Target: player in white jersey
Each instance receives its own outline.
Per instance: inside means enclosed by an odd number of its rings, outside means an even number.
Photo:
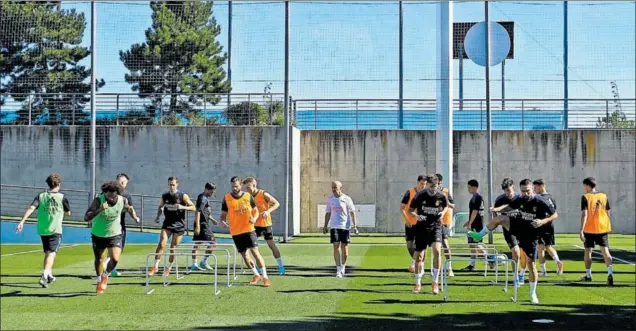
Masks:
[[[350,242],[350,226],[348,222],[350,219],[353,225],[354,234],[358,234],[357,223],[357,218],[354,204],[351,198],[342,192],[342,183],[335,180],[332,184],[332,189],[333,195],[328,198],[325,214],[323,233],[327,234],[328,226],[330,229],[330,241],[333,245],[333,249],[334,258],[337,269],[336,277],[340,278],[344,276],[346,262],[348,255],[348,245]]]

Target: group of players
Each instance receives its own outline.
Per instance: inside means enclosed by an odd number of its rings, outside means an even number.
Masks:
[[[524,179],[519,182],[520,194],[516,192],[513,180],[506,177],[502,182],[501,186],[504,193],[497,198],[493,207],[489,208],[494,216],[490,222],[484,225],[484,203],[479,191],[479,182],[474,179],[467,182],[467,190],[472,196],[469,203],[469,220],[462,226],[468,229],[468,241],[473,255],[470,264],[461,271],[474,271],[476,259],[479,255],[485,256],[493,265],[496,261],[496,257],[488,254],[487,250],[481,244],[484,236],[501,225],[503,229],[505,239],[512,252],[512,258],[519,267],[514,284],[520,287],[524,282],[526,267],[530,272],[529,282],[531,302],[535,304],[539,303],[536,291],[538,275],[546,276],[545,251],[552,257],[556,264],[558,276],[562,274],[564,266],[555,249],[554,222],[558,217],[555,200],[546,190],[545,183],[541,178],[536,180]],[[423,260],[427,247],[431,247],[433,263],[432,278],[432,294],[439,294],[438,285],[442,246],[447,260],[452,257],[448,239],[455,204],[447,189],[441,185],[443,177],[440,173],[418,177],[416,187],[409,189],[402,198],[401,211],[404,224],[407,247],[412,260],[409,270],[415,274],[415,285],[413,292],[418,294],[421,290],[421,279],[424,273]],[[607,285],[613,286],[612,258],[609,252],[608,235],[611,231],[610,210],[607,194],[596,191],[596,179],[589,177],[583,180],[584,192],[581,201],[581,216],[580,239],[584,242],[585,252],[584,256],[586,273],[580,280],[587,282],[592,281],[591,268],[591,254],[595,245],[599,245],[608,270]],[[447,265],[449,277],[454,277],[450,261]],[[541,274],[537,270],[535,261],[538,256],[541,266]]]
[[[161,196],[155,220],[158,224],[160,216],[164,216],[154,263],[149,272],[150,277],[157,273],[162,255],[171,236],[169,263],[162,273],[168,276],[175,260],[174,249],[178,247],[186,230],[186,211],[195,212],[193,241],[208,247],[201,263],[197,263],[197,245],[193,246],[193,269],[212,269],[207,260],[217,243],[211,228],[212,224],[228,227],[237,250],[255,275],[249,285],[258,285],[261,279],[265,288],[271,285],[263,259],[258,249],[257,238],[263,236],[277,261],[280,275],[286,274],[281,255],[273,239],[271,213],[281,205],[270,193],[257,188],[257,181],[252,177],[242,179],[236,176],[230,179],[231,191],[225,194],[222,201],[220,222],[211,216],[211,199],[216,193],[215,183],[205,183],[203,192],[199,194],[195,206],[187,194],[178,189],[178,178],[168,177],[168,191]],[[467,182],[468,192],[472,195],[469,205],[469,219],[463,226],[468,229],[468,241],[473,255],[470,264],[462,271],[473,271],[478,256],[485,255],[492,264],[496,262],[481,243],[484,236],[501,225],[513,259],[520,267],[514,283],[518,286],[523,285],[526,268],[530,271],[530,285],[531,303],[539,303],[536,292],[538,274],[535,261],[538,255],[541,265],[541,275],[547,275],[545,264],[544,251],[548,252],[556,263],[558,276],[563,273],[563,264],[554,248],[555,243],[553,222],[558,218],[555,200],[546,190],[544,180],[523,179],[520,183],[520,193],[516,193],[514,182],[506,177],[501,184],[503,192],[489,210],[494,214],[492,220],[484,225],[484,203],[479,191],[479,182],[473,179]],[[406,192],[401,201],[401,216],[405,225],[405,238],[411,262],[409,269],[415,276],[414,292],[419,294],[424,270],[423,260],[428,247],[432,247],[432,293],[438,294],[442,246],[447,260],[452,258],[448,240],[452,218],[452,210],[456,207],[448,189],[442,186],[442,174],[431,174],[417,177],[417,185]],[[132,203],[131,195],[126,191],[129,179],[126,174],[119,174],[115,181],[108,181],[101,186],[101,192],[92,202],[83,218],[90,224],[98,295],[106,290],[109,277],[119,275],[116,268],[126,241],[125,213],[129,213],[135,222],[140,222]],[[24,214],[15,231],[20,234],[27,218],[37,209],[37,229],[42,241],[44,253],[44,268],[39,284],[45,288],[55,280],[51,270],[62,239],[62,219],[70,214],[70,204],[60,189],[62,180],[59,174],[53,173],[45,179],[50,189],[37,195]],[[608,234],[611,230],[609,201],[606,194],[596,191],[596,179],[589,177],[583,180],[585,193],[581,200],[581,226],[580,239],[584,242],[586,274],[580,280],[591,282],[591,254],[595,245],[599,245],[608,270],[607,284],[613,285],[612,259],[608,248]],[[354,234],[358,233],[355,206],[352,199],[342,191],[342,183],[335,180],[332,184],[332,194],[327,201],[324,223],[324,234],[330,229],[330,240],[333,245],[336,278],[344,277],[352,224]],[[453,277],[452,265],[448,263],[448,276]]]
[[[168,240],[171,236],[169,264],[163,271],[164,276],[168,276],[175,260],[174,248],[178,247],[186,230],[186,210],[195,212],[194,232],[193,241],[206,246],[206,252],[201,263],[197,262],[198,245],[193,245],[193,270],[213,269],[207,262],[209,256],[216,245],[216,239],[211,228],[212,224],[228,227],[238,252],[254,274],[251,285],[256,285],[262,280],[264,288],[271,286],[263,259],[258,249],[257,238],[263,236],[277,261],[280,275],[286,274],[280,253],[273,239],[271,213],[280,207],[279,202],[268,192],[258,189],[256,180],[251,177],[243,179],[235,176],[230,179],[232,190],[223,197],[220,223],[211,216],[211,200],[217,188],[214,183],[205,183],[203,192],[199,194],[195,205],[186,193],[178,190],[178,180],[175,176],[168,179],[169,190],[161,196],[155,220],[157,224],[161,215],[164,216],[156,252],[155,261],[149,272],[149,276],[155,275]],[[129,214],[135,222],[141,223],[132,204],[131,194],[125,190],[130,176],[120,173],[114,181],[105,182],[101,187],[101,191],[91,204],[85,213],[84,220],[89,222],[97,281],[96,291],[99,295],[106,290],[109,277],[121,275],[116,269],[126,242],[126,232],[125,213]],[[23,229],[26,219],[37,209],[37,231],[41,238],[44,254],[44,269],[39,282],[42,287],[46,288],[56,280],[51,271],[62,240],[62,223],[64,216],[70,216],[70,206],[67,198],[60,191],[62,179],[58,173],[52,173],[45,179],[50,189],[37,195],[24,214],[16,229],[16,233],[20,233]]]

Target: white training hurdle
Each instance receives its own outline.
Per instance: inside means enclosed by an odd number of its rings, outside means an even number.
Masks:
[[[489,262],[498,262],[502,261],[506,265],[505,272],[504,292],[508,292],[509,272],[509,267],[511,263],[513,266],[513,278],[517,279],[516,278],[517,272],[517,266],[516,261],[509,259],[504,253],[499,255],[495,255],[495,260],[489,259],[488,263]],[[448,275],[446,271],[449,263],[455,261],[470,261],[470,258],[462,257],[458,257],[449,259],[444,262],[444,268],[441,269],[442,275],[442,281],[441,285],[444,291],[444,301],[449,301],[449,287],[448,283],[449,279]],[[513,284],[513,297],[510,299],[514,302],[517,302],[518,288],[515,281]],[[495,274],[495,279],[494,283],[497,284],[498,270],[498,263]]]
[[[149,269],[149,261],[151,257],[155,258],[154,257],[158,254],[154,253],[146,254],[146,271],[145,275],[146,279],[145,294],[149,295],[153,293],[155,289],[150,289],[150,276],[148,275]],[[218,290],[218,259],[215,254],[211,254],[208,256],[214,259],[214,283],[213,281],[214,289],[214,294],[215,296],[219,294],[221,290]],[[169,255],[175,255],[175,259],[178,256],[186,256],[187,254],[192,255],[192,252],[165,252],[161,254],[164,258]],[[167,277],[162,274],[163,286],[165,287],[170,284],[166,281]],[[207,255],[204,253],[196,253],[195,256],[202,256]]]

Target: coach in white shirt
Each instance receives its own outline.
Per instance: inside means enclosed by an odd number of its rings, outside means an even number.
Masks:
[[[326,210],[323,233],[327,233],[328,226],[331,228],[330,233],[330,241],[333,245],[334,251],[334,258],[337,268],[336,278],[342,278],[345,273],[345,267],[348,254],[348,245],[350,242],[350,232],[348,222],[349,218],[352,221],[355,234],[358,234],[357,224],[357,220],[354,203],[350,197],[342,192],[342,183],[335,180],[332,184],[332,189],[333,195],[329,197],[326,206]]]

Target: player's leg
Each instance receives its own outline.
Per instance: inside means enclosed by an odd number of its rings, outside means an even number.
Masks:
[[[341,267],[340,241],[338,235],[337,229],[330,229],[330,242],[333,246],[333,256],[337,271],[336,276],[338,278],[342,278]]]
[[[439,285],[438,287],[441,264],[442,230],[442,225],[435,227],[429,234],[429,242],[431,246],[432,250],[433,267],[432,274],[432,293],[435,295],[439,293]]]
[[[546,248],[547,253],[550,255],[555,262],[557,270],[557,275],[560,276],[563,274],[564,265],[563,261],[559,259],[558,253],[554,247],[553,245],[547,245]]]
[[[198,260],[198,256],[196,255],[198,251],[198,245],[194,244],[191,252],[192,256],[192,261],[191,270],[201,270],[203,269],[199,267]],[[193,236],[193,241],[200,241],[200,236]]]
[[[161,229],[159,240],[156,250],[155,261],[148,274],[149,276],[153,276],[154,275],[158,272],[158,268],[164,251],[167,244],[168,238],[170,234],[170,231],[166,229]]]
[[[407,250],[411,259],[411,264],[408,268],[409,272],[415,272],[415,259],[413,259],[414,253],[414,227],[413,225],[409,226],[405,225],[405,237]]]
[[[101,286],[102,280],[102,276],[104,272],[103,267],[103,262],[105,258],[105,253],[107,249],[104,238],[97,237],[93,235],[91,235],[92,244],[92,248],[94,256],[94,267],[97,278],[96,293],[100,294],[104,291]]]
[[[608,235],[606,232],[605,234],[601,234],[597,236],[597,243],[600,247],[600,250],[603,256],[607,269],[608,276],[607,279],[607,286],[613,286],[613,259],[610,253],[609,248],[609,244]]]
[[[98,287],[100,288],[102,293],[107,289],[108,279],[111,272],[115,269],[117,265],[120,260],[121,252],[121,237],[122,236],[118,235],[110,238],[103,238],[107,252],[108,250],[109,261],[106,268],[101,276],[100,282],[98,282]]]
[[[413,259],[416,261],[415,266],[415,270],[414,274],[415,280],[415,285],[413,289],[413,293],[419,293],[421,290],[421,280],[423,276],[424,272],[424,258],[426,254],[427,242],[427,232],[424,226],[419,223],[413,226],[415,234]]]
[[[341,262],[341,266],[340,270],[343,277],[345,274],[346,264],[348,257],[348,253],[349,253],[348,249],[350,241],[350,230],[337,229],[338,233],[338,238],[340,242]]]
[[[126,242],[127,232],[128,231],[124,228],[122,228],[121,241],[121,252],[123,252]],[[122,274],[115,269],[113,269],[111,273],[111,276],[116,276],[114,277],[121,276],[121,275]],[[109,263],[109,259],[105,261],[107,265]],[[109,254],[109,258],[110,258],[110,252]]]
[[[184,232],[182,232],[172,231],[172,238],[170,246],[170,254],[168,262],[170,262],[169,263],[167,267],[164,271],[164,275],[166,278],[169,274],[176,258],[176,250],[175,250],[180,244],[181,243]]]
[[[536,258],[538,247],[538,241],[531,239],[523,239],[521,244],[522,250],[526,253],[527,259],[527,265],[529,269],[530,275],[530,296],[532,304],[538,304],[539,302],[536,291],[537,286],[538,282],[538,272],[536,266]]]
[[[468,236],[472,238],[473,240],[477,241],[481,241],[485,235],[494,230],[499,226],[504,226],[509,227],[509,220],[508,216],[504,215],[500,215],[492,219],[488,224],[478,231],[471,231],[473,230],[468,231]]]
[[[592,282],[592,274],[591,270],[592,260],[592,252],[596,244],[596,238],[595,234],[584,233],[584,255],[585,275],[580,278],[580,281],[588,282]]]
[[[202,241],[208,242],[210,244],[208,244],[206,249],[205,254],[201,262],[198,266],[199,268],[204,269],[211,270],[215,269],[213,267],[209,265],[209,256],[213,253],[213,249],[216,248],[216,239],[214,235],[211,231],[207,231],[201,236]]]
[[[268,277],[265,264],[262,255],[261,255],[257,245],[254,242],[254,247],[250,248],[249,249],[253,257],[254,255],[256,262],[256,263],[261,269],[263,281],[263,287],[271,287],[271,282]],[[254,282],[250,282],[250,285],[255,285],[258,283],[253,281]]]
[[[539,276],[547,276],[547,272],[545,264],[545,253],[546,247],[541,238],[540,239],[537,255],[538,255],[538,260],[540,267]]]
[[[263,232],[263,237],[266,241],[266,242],[272,253],[277,262],[279,274],[284,276],[285,272],[285,268],[282,261],[281,253],[274,240],[273,234],[273,230],[271,226],[266,226]]]
[[[520,246],[520,259],[519,257],[520,262],[520,266],[518,269],[518,286],[522,286],[525,282],[525,274],[528,267],[528,256],[525,250],[523,250]]]
[[[44,254],[43,265],[43,272],[41,277],[38,283],[44,288],[48,288],[48,284],[54,282],[55,278],[52,273],[52,270],[57,252],[60,246],[61,242],[61,235],[57,234],[47,236],[41,236],[43,247]]]

